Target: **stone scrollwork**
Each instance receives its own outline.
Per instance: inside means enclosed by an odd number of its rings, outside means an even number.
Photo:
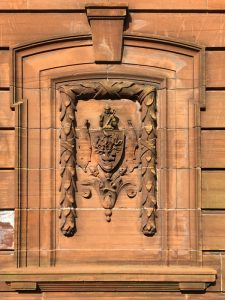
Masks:
[[[142,232],[147,236],[153,236],[156,231],[156,221],[155,223],[157,205],[156,196],[156,92],[155,87],[143,84],[139,84],[128,81],[99,81],[97,82],[85,82],[65,85],[60,88],[61,96],[61,102],[60,106],[61,116],[60,150],[61,176],[61,199],[60,203],[61,231],[66,236],[71,236],[75,234],[76,230],[76,204],[75,197],[77,189],[76,184],[76,166],[79,166],[87,174],[89,179],[81,183],[84,187],[82,195],[85,198],[91,198],[92,192],[90,187],[94,187],[98,194],[108,222],[111,222],[112,211],[121,190],[124,188],[129,198],[135,197],[137,193],[141,193],[141,208]],[[127,129],[120,129],[119,123],[121,119],[114,108],[115,107],[107,106],[99,117],[99,129],[93,131],[89,130],[90,126],[89,120],[85,120],[83,126],[77,132],[76,127],[75,113],[78,100],[88,100],[91,99],[128,99],[139,102],[140,106],[141,122],[141,130],[137,131],[134,127],[131,120],[127,118]],[[125,179],[126,175],[133,172],[135,168],[139,168],[141,175],[141,183],[138,191],[132,183]],[[91,158],[95,154],[97,164],[91,164]],[[76,155],[79,150],[80,155]]]

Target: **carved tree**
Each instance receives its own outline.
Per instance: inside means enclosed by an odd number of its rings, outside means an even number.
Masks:
[[[156,231],[155,214],[157,205],[156,198],[156,90],[153,86],[138,84],[128,81],[109,81],[104,80],[96,82],[85,82],[65,85],[60,88],[61,96],[61,103],[60,107],[61,113],[61,132],[60,139],[61,155],[60,159],[61,167],[61,215],[62,222],[61,229],[65,236],[72,236],[76,231],[76,221],[75,223],[76,214],[75,210],[76,206],[75,198],[76,186],[76,175],[75,171],[76,161],[76,148],[75,113],[77,101],[81,100],[98,99],[119,99],[124,98],[139,102],[141,107],[142,130],[138,139],[139,151],[139,156],[137,159],[137,147],[133,141],[137,138],[132,123],[128,119],[128,125],[131,130],[131,134],[128,141],[132,146],[129,151],[131,151],[133,156],[133,163],[126,161],[131,173],[135,167],[136,161],[140,164],[142,180],[139,191],[142,193],[141,214],[142,222],[142,230],[145,235],[150,236],[154,235]],[[83,165],[86,169],[88,161]]]

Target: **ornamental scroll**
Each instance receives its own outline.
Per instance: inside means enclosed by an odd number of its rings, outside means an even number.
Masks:
[[[137,192],[141,194],[141,224],[142,232],[147,236],[153,236],[156,231],[156,225],[155,221],[157,204],[156,197],[156,92],[155,87],[146,85],[138,84],[128,81],[99,81],[97,82],[84,82],[71,85],[66,85],[60,88],[61,100],[60,106],[61,116],[60,149],[61,179],[61,184],[60,188],[61,194],[60,206],[61,230],[65,236],[73,236],[76,231],[76,194],[77,190],[76,181],[76,167],[82,168],[83,172],[88,174],[89,179],[81,183],[84,187],[83,198],[91,198],[91,187],[96,190],[105,213],[106,221],[110,222],[115,204],[122,189],[126,191],[128,197],[133,198]],[[127,118],[127,130],[120,128],[120,117],[113,105],[106,106],[100,115],[96,116],[99,120],[99,129],[94,132],[89,131],[90,125],[88,116],[78,134],[77,133],[75,115],[78,100],[87,100],[91,99],[109,99],[113,100],[120,99],[128,99],[135,102],[136,101],[140,104],[141,126],[141,130],[137,130],[133,125],[131,120]],[[141,183],[137,190],[135,188],[133,184],[125,179],[126,175],[133,172],[137,167],[140,171]],[[93,153],[97,158],[97,163],[94,167],[90,164]],[[76,157],[77,149],[83,150]]]

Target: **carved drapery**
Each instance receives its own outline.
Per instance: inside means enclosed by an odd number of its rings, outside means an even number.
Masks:
[[[127,151],[131,151],[130,155],[124,158],[122,171],[125,167],[126,172],[132,172],[137,165],[141,170],[141,183],[139,189],[142,201],[141,207],[142,230],[145,235],[150,236],[154,235],[156,231],[155,219],[157,202],[156,201],[156,92],[155,87],[136,83],[128,81],[105,81],[95,82],[84,82],[71,85],[65,85],[60,88],[61,98],[60,110],[61,112],[60,155],[61,171],[61,199],[60,203],[61,231],[66,236],[72,236],[76,231],[76,203],[75,199],[76,187],[76,140],[79,141],[79,137],[76,136],[76,126],[75,113],[78,100],[100,99],[129,99],[140,103],[141,118],[142,126],[138,136],[130,120],[128,120],[128,126],[131,133],[127,138],[126,145],[130,144],[132,147],[126,147]],[[78,164],[86,171],[90,158],[89,147],[83,150],[87,153],[85,160]],[[84,124],[81,133],[84,139],[88,139],[88,124]],[[112,213],[108,211],[108,221]],[[89,197],[89,190],[85,196]],[[135,140],[138,140],[138,145],[135,144]],[[131,197],[133,192],[129,192]],[[133,155],[136,151],[138,154]]]

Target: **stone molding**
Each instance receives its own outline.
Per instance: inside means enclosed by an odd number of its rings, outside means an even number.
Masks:
[[[204,292],[216,279],[216,271],[210,268],[192,267],[160,267],[137,265],[125,265],[121,266],[117,265],[91,264],[92,265],[78,264],[73,270],[64,268],[59,268],[49,269],[44,268],[34,269],[22,269],[1,270],[0,275],[0,281],[4,281],[14,290],[22,292],[25,291],[33,291],[38,288],[41,292],[60,291],[89,291],[93,292],[106,291],[130,291],[143,292],[166,291],[173,291],[189,292],[187,291]]]

